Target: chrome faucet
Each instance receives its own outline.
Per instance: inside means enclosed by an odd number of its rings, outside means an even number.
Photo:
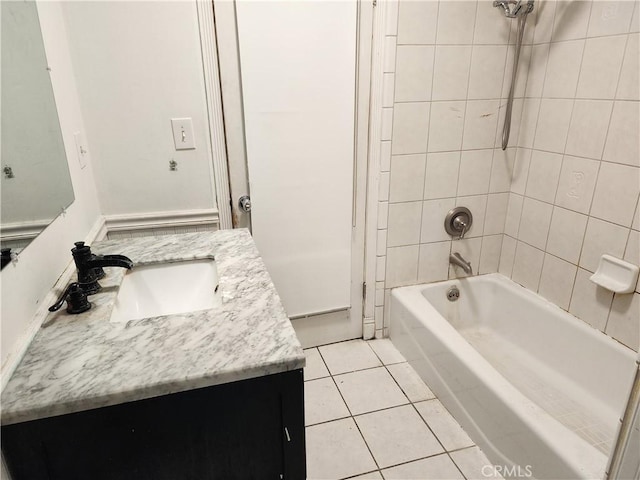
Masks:
[[[86,295],[96,294],[101,288],[97,280],[106,276],[101,267],[120,267],[130,269],[133,267],[133,263],[128,257],[121,255],[95,255],[91,252],[90,247],[85,245],[84,242],[76,242],[75,247],[71,250],[77,269],[79,286]]]
[[[464,271],[464,272],[470,275],[473,274],[472,270],[471,263],[466,261],[457,251],[449,256],[449,263],[461,267]]]

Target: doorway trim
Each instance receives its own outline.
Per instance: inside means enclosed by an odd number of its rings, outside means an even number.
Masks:
[[[210,166],[215,188],[215,193],[219,219],[219,229],[226,229],[233,228],[231,212],[231,202],[223,114],[222,100],[214,19],[213,4],[210,0],[196,0],[200,42],[202,57],[208,120],[209,142],[208,146],[212,161]]]
[[[235,226],[250,226],[250,216],[237,211],[233,200],[239,193],[248,194],[249,190],[244,139],[244,119],[235,8],[235,2],[213,2],[209,0],[197,0],[199,31],[203,54],[204,71],[210,122],[218,123],[219,132],[212,132],[213,147],[222,147],[224,155],[214,153],[213,158],[218,204],[230,207],[229,221]],[[354,175],[353,196],[350,313],[344,310],[295,318],[292,322],[305,347],[353,338],[373,338],[373,322],[364,332],[365,282],[365,244],[368,186],[370,100],[372,73],[372,40],[375,10],[380,10],[372,0],[357,0],[355,112],[354,117]],[[366,296],[373,298],[375,294],[375,281],[366,285]],[[349,316],[359,322],[344,322]],[[226,52],[218,52],[217,47],[224,47]],[[220,183],[225,184],[226,188],[217,188]],[[320,332],[320,323],[324,331]],[[226,198],[221,198],[223,191]]]

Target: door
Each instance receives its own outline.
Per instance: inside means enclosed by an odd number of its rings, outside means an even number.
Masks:
[[[271,275],[285,308],[305,346],[362,336],[362,311],[364,219],[365,168],[358,168],[360,158],[366,166],[366,152],[358,151],[361,135],[366,136],[366,122],[357,122],[368,105],[368,88],[360,89],[362,47],[359,43],[360,4],[354,1],[237,1],[235,7],[244,118],[248,180],[251,197],[251,226],[254,239]],[[216,29],[221,22],[228,24],[216,5]],[[221,64],[224,97],[225,66]]]

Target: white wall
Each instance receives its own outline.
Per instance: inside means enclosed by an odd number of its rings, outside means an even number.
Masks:
[[[1,289],[1,348],[3,375],[11,357],[23,344],[36,311],[42,307],[41,303],[71,260],[70,250],[74,241],[84,240],[99,219],[100,209],[98,200],[93,184],[93,172],[90,160],[85,169],[80,169],[76,156],[73,132],[85,130],[80,108],[60,3],[44,2],[38,4],[38,9],[48,63],[51,67],[51,78],[66,152],[75,195],[75,200],[64,216],[59,217],[20,254],[18,262],[7,266],[0,275]]]
[[[640,226],[638,206],[640,187],[640,82],[639,76],[640,6],[638,1],[541,2],[540,19],[532,37],[533,51],[526,90],[516,163],[510,197],[500,271],[637,351],[640,343],[640,296],[638,286],[635,294],[616,295],[595,285],[588,280],[597,267],[600,256],[605,253],[640,264]]]
[[[214,190],[201,55],[195,2],[126,2],[66,2],[63,7],[82,107],[96,173],[96,186],[105,215],[211,209],[216,205]],[[174,117],[192,117],[195,131],[196,150],[175,151],[170,121]],[[171,158],[179,163],[175,173],[168,170]]]

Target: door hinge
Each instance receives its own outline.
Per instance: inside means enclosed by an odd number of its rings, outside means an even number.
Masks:
[[[362,287],[362,298],[364,302],[366,299],[366,293],[367,287],[366,282],[363,282]]]
[[[373,0],[373,7],[376,7],[377,5],[377,0]]]

